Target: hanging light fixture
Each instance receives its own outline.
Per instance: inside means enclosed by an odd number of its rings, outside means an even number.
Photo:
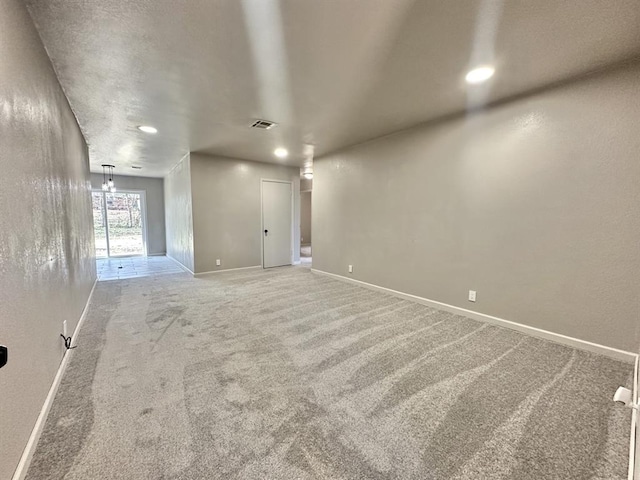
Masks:
[[[113,170],[115,167],[114,165],[104,164],[102,165],[103,171],[103,178],[102,191],[108,191],[112,193],[116,193],[116,188],[113,179]]]
[[[116,192],[116,188],[113,179],[113,170],[115,167],[114,165],[110,165],[109,168],[110,173],[109,176],[109,180],[108,184],[109,186],[109,190],[111,193],[115,193]]]
[[[104,165],[101,165],[103,170],[103,178],[102,189],[103,191],[107,191],[109,187],[108,186],[106,178],[106,169],[107,165],[106,164],[102,164]]]

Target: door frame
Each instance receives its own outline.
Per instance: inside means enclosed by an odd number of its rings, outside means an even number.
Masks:
[[[290,204],[291,208],[290,231],[290,265],[294,265],[294,224],[295,214],[294,209],[293,181],[287,180],[264,178],[260,178],[260,207],[261,227],[260,231],[261,245],[261,264],[263,269],[265,269],[264,260],[264,217],[263,188],[264,182],[282,183],[289,184],[290,188]]]
[[[313,189],[312,188],[310,189],[300,190],[300,238],[302,238],[302,234],[301,230],[302,224],[301,226],[302,220],[302,194],[305,193],[310,193],[312,198],[312,193]],[[302,239],[300,242],[300,249],[302,246]],[[313,201],[311,197],[311,202],[313,206]]]
[[[141,210],[142,233],[143,249],[143,254],[121,255],[111,255],[110,251],[109,232],[107,207],[106,198],[106,194],[111,193],[100,189],[92,189],[92,193],[98,193],[102,194],[102,205],[104,214],[105,226],[105,231],[107,247],[107,257],[96,257],[99,258],[119,258],[148,256],[148,250],[147,237],[148,239],[147,224],[146,197],[146,190],[124,189],[118,189],[115,194],[121,193],[140,194]]]

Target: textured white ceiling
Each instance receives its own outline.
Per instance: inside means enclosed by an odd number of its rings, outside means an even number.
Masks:
[[[189,150],[259,161],[303,165],[305,144],[314,144],[316,156],[425,121],[546,86],[621,61],[640,56],[640,11],[638,0],[455,0],[108,0],[26,0],[30,11],[89,144],[92,171],[100,171],[100,163],[114,163],[118,174],[162,176]],[[481,63],[496,64],[496,76],[486,85],[470,87],[463,82],[468,68]],[[249,129],[253,119],[275,120],[280,126],[268,131]],[[271,152],[281,145],[292,153],[286,161],[276,159]],[[154,125],[160,132],[154,136],[137,131],[136,125]],[[130,165],[141,165],[143,170],[132,170]]]

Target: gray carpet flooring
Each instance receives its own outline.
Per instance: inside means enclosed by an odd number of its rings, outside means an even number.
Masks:
[[[224,273],[198,278],[180,274],[99,283],[75,351],[48,418],[27,476],[32,479],[518,479],[623,479],[627,474],[630,410],[616,407],[610,398],[618,385],[631,385],[632,366],[320,276],[301,266]]]

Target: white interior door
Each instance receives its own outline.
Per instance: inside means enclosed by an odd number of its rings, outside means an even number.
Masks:
[[[262,209],[263,267],[267,268],[292,264],[292,184],[288,182],[262,180]]]

